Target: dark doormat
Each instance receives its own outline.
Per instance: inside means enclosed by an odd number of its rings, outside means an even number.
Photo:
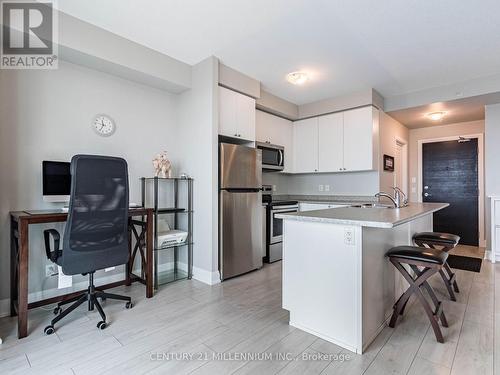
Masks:
[[[482,259],[480,258],[471,257],[455,255],[448,255],[447,262],[451,268],[459,269],[468,271],[477,272],[479,273],[481,268],[482,263]]]

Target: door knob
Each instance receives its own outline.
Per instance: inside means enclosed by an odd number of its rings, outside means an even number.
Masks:
[[[425,185],[427,186],[424,186],[425,191],[426,190],[429,189],[429,186]]]
[[[426,197],[430,196],[430,194],[426,192],[427,193],[424,193],[425,198]]]

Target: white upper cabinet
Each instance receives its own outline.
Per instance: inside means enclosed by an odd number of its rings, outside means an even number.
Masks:
[[[297,121],[293,125],[293,137],[294,141],[293,146],[293,152],[294,156],[293,163],[295,173],[305,173],[318,172],[318,117]]]
[[[344,167],[346,171],[355,171],[376,170],[378,157],[378,142],[379,114],[378,110],[370,106],[343,112],[344,116]]]
[[[377,170],[379,133],[379,111],[370,106],[294,122],[294,173],[364,171]]]
[[[256,112],[256,140],[259,142],[272,144],[282,146],[284,147],[284,170],[281,172],[288,173],[293,173],[293,128],[292,121],[258,110]]]
[[[318,117],[319,135],[319,172],[338,172],[343,170],[344,164],[343,138],[344,130],[343,113],[337,113],[329,115]]]
[[[255,141],[255,99],[249,97],[230,90],[223,87],[219,87],[219,134],[222,135],[235,138],[239,138],[250,141]]]

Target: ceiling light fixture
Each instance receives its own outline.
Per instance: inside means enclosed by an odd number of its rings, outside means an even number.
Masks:
[[[309,79],[307,73],[298,71],[287,74],[286,78],[288,82],[293,84],[296,85],[301,85],[308,81]]]
[[[431,119],[433,121],[439,121],[443,119],[446,113],[441,111],[439,112],[435,112],[427,114],[427,117]]]

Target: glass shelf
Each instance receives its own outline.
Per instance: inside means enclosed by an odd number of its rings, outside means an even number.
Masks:
[[[187,213],[192,213],[195,211],[190,211],[183,208],[160,208],[156,211],[154,211],[155,213],[162,214],[173,214],[178,213],[176,214]]]
[[[187,181],[192,180],[194,179],[190,177],[185,178],[177,177],[142,177],[139,179],[144,180],[146,180],[151,181],[156,179],[159,180],[176,180],[180,181],[185,180]]]
[[[185,243],[169,245],[164,247],[158,248],[153,249],[156,251],[158,251],[167,250],[175,248],[182,247],[189,245],[193,245],[195,243],[191,242],[183,242]]]
[[[176,281],[186,279],[188,278],[188,273],[185,271],[181,270],[177,270],[177,273],[173,270],[165,270],[167,271],[162,271],[158,272],[157,276],[158,280],[158,285],[161,286],[161,285],[170,283]]]

